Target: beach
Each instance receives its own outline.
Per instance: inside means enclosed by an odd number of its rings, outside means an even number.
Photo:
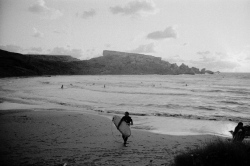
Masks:
[[[21,109],[23,110],[12,109],[8,110],[1,110],[0,115],[0,122],[1,126],[0,133],[1,139],[0,143],[1,165],[146,165],[150,164],[157,165],[169,165],[173,159],[179,152],[194,148],[214,139],[218,139],[218,137],[209,135],[176,136],[152,133],[147,131],[132,129],[132,134],[128,141],[128,147],[123,146],[121,135],[111,122],[111,119],[103,116],[80,112],[57,110]]]
[[[0,165],[81,165],[125,165],[134,165],[138,166],[153,165],[171,165],[175,156],[182,152],[202,146],[216,139],[228,139],[232,136],[229,131],[234,129],[239,120],[249,125],[249,95],[248,79],[242,82],[244,75],[240,75],[238,81],[240,85],[235,86],[235,82],[229,74],[226,81],[217,75],[177,76],[162,76],[150,75],[148,76],[62,76],[18,78],[5,78],[0,80]],[[121,135],[112,122],[113,115],[123,116],[125,111],[129,111],[134,123],[131,127],[132,134],[128,140],[128,147],[124,147]],[[189,86],[184,86],[187,82]]]

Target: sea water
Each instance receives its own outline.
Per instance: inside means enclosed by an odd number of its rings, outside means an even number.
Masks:
[[[135,125],[131,128],[147,130],[158,133],[177,135],[204,134],[212,134],[226,136],[230,136],[229,130],[233,130],[237,123],[241,121],[245,124],[250,124],[250,73],[220,73],[222,74],[204,75],[123,75],[65,76],[32,77],[24,78],[4,78],[0,79],[0,94],[1,100],[0,109],[14,109],[53,110],[80,111],[87,111],[111,117],[115,114],[123,115],[125,111],[128,111],[133,119]]]

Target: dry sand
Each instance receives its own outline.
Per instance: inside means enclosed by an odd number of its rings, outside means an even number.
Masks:
[[[205,135],[193,136],[176,136],[156,134],[151,132],[132,129],[132,135],[128,141],[128,147],[123,147],[121,136],[112,123],[110,119],[102,116],[85,113],[49,110],[45,111],[17,110],[0,110],[0,165],[59,165],[117,165],[115,166],[124,165],[129,166],[133,165],[144,166],[149,164],[152,159],[152,165],[170,165],[175,155],[182,151],[199,146],[205,142],[217,139],[217,137]]]

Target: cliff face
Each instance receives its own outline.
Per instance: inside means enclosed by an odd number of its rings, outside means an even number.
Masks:
[[[201,74],[201,71],[197,68],[194,67],[190,68],[186,65],[182,64],[179,68],[177,64],[170,64],[169,62],[161,60],[161,58],[148,55],[129,53],[105,50],[103,51],[103,55],[104,56],[92,59],[88,61],[93,64],[100,64],[104,67],[98,72],[101,74],[193,74]]]
[[[155,61],[159,61],[157,62],[161,61],[161,57],[156,57],[149,55],[138,54],[132,53],[121,52],[115,51],[104,50],[103,53],[103,57],[114,57],[129,58],[133,59],[142,60],[142,61],[144,60]]]
[[[161,61],[161,58],[147,55],[139,54],[128,53],[104,50],[103,52],[103,56],[101,57],[91,59],[88,61],[92,64],[100,64],[104,67],[100,69],[99,73],[102,74],[163,74],[167,72],[167,71],[163,69],[166,68],[170,66],[171,64],[167,62],[163,61]]]
[[[213,72],[202,69],[201,71],[195,67],[190,68],[183,63],[179,68],[177,64],[170,64],[169,62],[161,60],[161,58],[148,55],[128,53],[124,52],[111,51],[105,50],[103,52],[103,56],[87,60],[82,61],[77,59],[70,56],[61,56],[39,55],[26,55],[8,52],[6,51],[0,50],[0,77],[23,76],[50,75],[85,75],[98,74],[102,75],[107,74],[121,74],[125,75],[132,74],[195,74],[203,74],[207,73],[212,74]]]

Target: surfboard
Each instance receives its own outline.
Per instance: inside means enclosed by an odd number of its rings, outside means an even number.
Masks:
[[[131,131],[129,125],[124,121],[122,121],[121,125],[120,125],[118,130],[122,133],[120,134],[122,134],[127,137],[129,137],[131,135]],[[116,127],[117,127],[121,119],[122,118],[116,115],[114,115],[112,120]]]

